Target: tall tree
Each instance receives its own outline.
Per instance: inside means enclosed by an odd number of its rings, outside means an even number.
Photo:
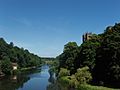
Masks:
[[[12,70],[12,64],[9,59],[8,57],[4,57],[2,61],[1,62],[1,69],[3,73],[7,74],[11,74]]]
[[[66,68],[69,69],[71,74],[75,72],[74,70],[75,70],[74,66],[75,68],[74,64],[76,56],[77,58],[78,50],[78,44],[77,46],[76,42],[71,42],[67,43],[64,47],[64,50],[62,54],[59,56],[60,62],[60,67]]]
[[[96,64],[94,71],[94,77],[96,81],[101,81],[108,84],[119,86],[120,84],[119,85],[120,79],[120,56],[119,58],[120,54],[120,24],[116,24],[116,25],[112,27],[108,27],[105,31],[103,35],[104,35],[103,41],[100,48],[98,50],[97,48]]]

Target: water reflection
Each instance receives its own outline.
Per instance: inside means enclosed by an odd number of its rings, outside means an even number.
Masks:
[[[24,76],[26,75],[19,75],[17,76],[7,76],[0,79],[0,90],[15,90],[19,88],[19,87],[23,87],[23,84],[29,80],[31,78]]]
[[[49,67],[46,65],[42,66],[42,67],[37,69],[33,69],[29,71],[23,72],[22,74],[10,76],[7,76],[0,79],[0,90],[66,90],[62,88],[64,87],[60,86],[60,85],[57,81],[54,73],[50,73],[49,75],[48,69],[49,71]]]
[[[49,73],[50,75],[49,79],[47,80],[51,83],[47,86],[46,90],[63,90],[65,89],[61,88],[60,84],[57,82],[56,78],[55,73]]]
[[[30,76],[30,80],[23,84],[25,85],[23,87],[18,89],[19,90],[46,90],[46,88],[49,83],[48,81],[49,77],[49,72],[48,74],[49,67],[46,65],[44,65],[43,67],[42,65],[41,72],[37,73],[33,73],[28,75],[29,78]]]
[[[64,87],[62,84],[57,81],[55,74],[51,73],[50,72],[50,76],[48,80],[50,83],[47,87],[46,89],[49,90],[77,90],[73,88]]]
[[[26,71],[18,75],[8,76],[7,76],[0,78],[0,90],[46,90],[46,86],[48,85],[48,81],[49,75],[48,71],[49,67],[45,66],[43,66],[41,70],[41,68],[29,70],[30,71]]]

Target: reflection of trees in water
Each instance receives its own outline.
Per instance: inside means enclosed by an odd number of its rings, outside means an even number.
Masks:
[[[63,84],[60,84],[56,79],[56,82],[54,83],[52,83],[48,85],[46,90],[77,90],[73,88],[68,88],[61,85]]]
[[[72,90],[70,89],[69,89],[65,87],[64,87],[56,80],[55,82],[48,85],[46,90]]]
[[[50,83],[47,87],[46,90],[64,90],[63,87],[62,89],[60,85],[57,81],[55,75],[53,72],[49,72],[50,76],[48,80]]]
[[[0,90],[15,90],[21,87],[23,87],[24,83],[28,81],[29,79],[30,81],[30,77],[27,76],[34,73],[37,73],[41,71],[40,69],[33,69],[31,70],[25,71],[22,73],[18,75],[8,76],[2,77],[0,80]]]
[[[54,74],[50,74],[50,76],[48,80],[50,83],[55,83],[55,78]]]
[[[19,89],[17,88],[24,86],[22,85],[30,79],[30,78],[26,76],[20,76],[22,75],[18,76],[20,75],[16,76],[8,76],[10,77],[7,76],[1,79],[0,82],[0,90],[14,90]]]
[[[39,69],[29,69],[21,73],[22,75],[25,74],[23,75],[28,75],[32,74],[39,73],[41,72],[41,68],[37,68]]]
[[[59,83],[55,76],[54,73],[50,73],[49,71],[50,76],[48,80],[50,83],[47,87],[46,90],[76,90],[73,88],[64,87],[60,82]]]

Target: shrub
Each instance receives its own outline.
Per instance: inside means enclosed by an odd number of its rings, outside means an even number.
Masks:
[[[69,76],[70,75],[70,71],[64,68],[61,68],[59,73],[58,77]]]
[[[80,84],[85,84],[89,82],[91,79],[92,81],[92,77],[90,72],[89,71],[89,67],[85,66],[87,67],[79,68],[75,74],[75,76],[77,80]]]

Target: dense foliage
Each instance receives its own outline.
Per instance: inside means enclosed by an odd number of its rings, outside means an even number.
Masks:
[[[77,74],[81,70],[77,71],[78,68],[82,68],[86,66],[90,67],[89,68],[89,72],[91,73],[93,80],[92,78],[92,83],[96,83],[94,84],[109,86],[120,87],[120,23],[118,23],[113,26],[107,27],[104,33],[98,35],[94,34],[92,34],[89,40],[87,40],[84,42],[79,46],[74,42],[70,42],[66,44],[64,48],[63,53],[58,56],[59,62],[59,67],[58,69],[60,73],[61,68],[65,68],[69,70],[71,76],[77,72]]]
[[[79,51],[78,52],[78,47],[76,43],[77,42],[70,42],[64,46],[64,51],[63,52],[58,58],[60,62],[58,63],[60,63],[60,67],[66,68],[69,69],[71,74],[75,72],[74,69],[75,71],[75,63],[74,65],[75,61],[75,57],[76,58]]]
[[[1,69],[3,73],[7,74],[11,74],[12,66],[11,62],[10,62],[9,58],[3,58],[5,59],[1,61]]]
[[[58,81],[63,84],[63,86],[67,87],[68,88],[78,88],[79,86],[79,84],[85,84],[91,81],[92,79],[91,73],[89,71],[89,67],[85,66],[87,67],[80,68],[76,70],[78,71],[73,75],[70,76],[69,70],[65,69],[66,68],[61,68],[61,69],[58,76]]]
[[[81,68],[77,69],[77,73],[76,71],[75,76],[77,80],[80,84],[85,84],[92,80],[92,77],[90,72],[89,71],[89,67],[86,66],[86,67]]]
[[[13,69],[12,67],[12,63],[16,63],[17,64],[19,68],[25,68],[29,67],[38,66],[41,64],[41,58],[36,55],[35,56],[32,52],[31,54],[27,49],[16,47],[18,46],[13,46],[15,45],[11,42],[10,44],[6,43],[6,41],[2,38],[0,38],[0,74],[1,72],[5,74],[10,74]]]

